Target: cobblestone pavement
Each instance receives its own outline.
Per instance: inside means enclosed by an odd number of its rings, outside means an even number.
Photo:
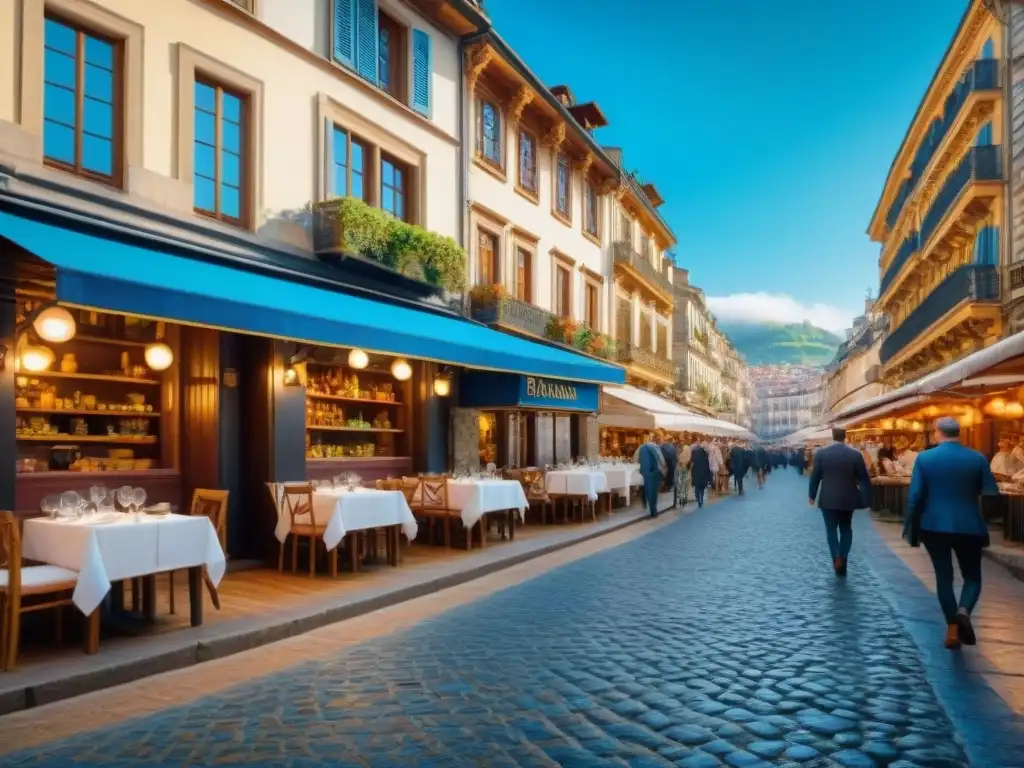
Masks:
[[[806,507],[803,479],[776,472],[766,487],[684,517],[658,531],[457,608],[398,633],[246,683],[186,705],[0,759],[0,766],[67,766],[76,762],[107,766],[249,764],[283,766],[570,766],[582,768],[666,766],[746,768],[765,765],[859,768],[876,766],[952,768],[968,765],[965,753],[926,679],[920,652],[884,593],[887,588],[855,548],[847,580],[831,575],[819,513]],[[861,518],[859,535],[877,537]],[[1012,761],[982,767],[1012,768]]]

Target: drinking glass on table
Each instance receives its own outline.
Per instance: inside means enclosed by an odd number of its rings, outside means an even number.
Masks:
[[[126,513],[130,512],[132,504],[133,495],[133,491],[132,487],[127,485],[118,488],[115,495],[117,504],[118,504],[123,512]]]
[[[132,490],[132,503],[134,506],[136,522],[140,519],[140,512],[147,499],[147,494],[144,488],[139,487]]]
[[[70,491],[60,494],[60,517],[73,518],[77,516],[79,512],[79,506],[81,499],[80,495],[74,491]]]
[[[60,509],[60,497],[57,495],[48,495],[41,500],[40,507],[41,511],[49,516],[51,519],[56,517]]]

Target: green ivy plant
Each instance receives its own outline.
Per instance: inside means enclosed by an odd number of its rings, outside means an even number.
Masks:
[[[319,212],[337,221],[338,245],[341,249],[358,253],[406,276],[442,287],[452,292],[462,292],[466,282],[466,253],[451,237],[445,237],[399,220],[385,212],[351,196],[327,201],[318,205]]]

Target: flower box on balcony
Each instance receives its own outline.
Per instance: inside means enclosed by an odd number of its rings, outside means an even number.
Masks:
[[[314,249],[319,255],[339,262],[355,258],[354,269],[365,271],[368,264],[396,275],[431,286],[431,292],[461,292],[465,287],[466,253],[454,240],[404,222],[355,198],[346,197],[325,201],[314,206]]]

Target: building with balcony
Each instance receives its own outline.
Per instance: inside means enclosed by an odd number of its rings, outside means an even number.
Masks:
[[[770,440],[785,437],[809,426],[820,424],[824,416],[824,379],[820,371],[794,369],[782,371],[762,371],[755,369],[752,373],[756,390],[756,401],[753,418],[753,430],[761,439]]]
[[[674,294],[672,284],[672,259],[669,252],[676,242],[675,236],[658,211],[664,201],[652,183],[643,183],[636,174],[624,171],[623,152],[617,148],[606,148],[607,153],[621,170],[621,181],[610,203],[609,220],[609,257],[613,279],[612,308],[613,326],[619,360],[627,367],[627,381],[646,389],[669,392],[674,384],[672,325]]]
[[[874,299],[868,298],[865,303],[865,313],[854,320],[854,324],[847,332],[845,341],[841,344],[833,360],[826,369],[824,383],[824,407],[827,421],[846,408],[881,394],[885,389],[881,376],[880,352],[885,333],[887,318],[876,310]]]
[[[1000,267],[1004,263],[1005,137],[1002,71],[1003,29],[980,0],[972,0],[893,161],[867,232],[881,246],[877,311],[887,317],[888,333],[878,349],[882,378],[889,386],[911,381],[999,338],[1002,333]]]

